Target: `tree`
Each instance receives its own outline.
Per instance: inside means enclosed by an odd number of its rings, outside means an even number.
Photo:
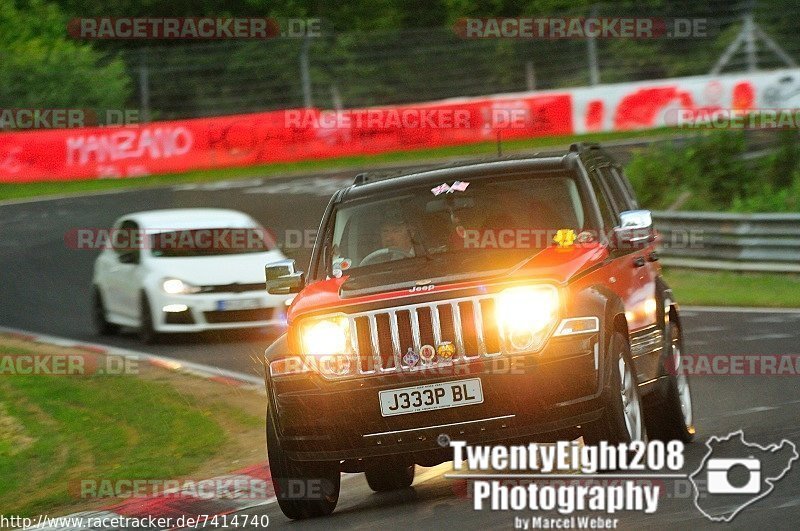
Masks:
[[[17,9],[13,0],[0,0],[0,107],[31,108],[79,108],[83,107],[105,109],[122,108],[130,95],[130,83],[122,60],[109,58],[96,51],[88,44],[71,41],[67,36],[67,19],[55,5],[42,3],[38,0],[31,1],[24,9]]]

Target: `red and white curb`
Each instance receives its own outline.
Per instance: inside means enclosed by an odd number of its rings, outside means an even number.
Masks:
[[[150,519],[170,519],[173,526],[164,529],[177,528],[179,524],[193,521],[199,524],[185,527],[200,527],[205,520],[210,524],[212,518],[271,503],[276,500],[274,489],[267,464],[261,464],[225,475],[191,483],[197,488],[171,493],[133,498],[98,510],[81,512],[61,517],[50,517],[27,529],[71,531],[86,530],[88,522],[123,522],[127,519],[135,519],[143,523]],[[31,332],[0,326],[0,334],[20,340],[112,356],[118,356],[170,370],[265,394],[263,378],[224,369],[137,351]],[[109,526],[101,528],[110,530],[129,528]],[[215,491],[209,495],[208,489]]]
[[[35,333],[8,327],[0,326],[0,334],[14,338],[27,341],[111,356],[116,356],[149,364],[164,369],[191,375],[225,384],[249,389],[264,394],[264,381],[262,377],[241,373],[220,368],[133,350],[74,340],[61,337]]]

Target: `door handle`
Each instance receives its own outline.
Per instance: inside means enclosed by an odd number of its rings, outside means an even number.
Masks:
[[[644,257],[638,256],[640,257],[635,258],[633,262],[634,267],[638,268],[644,266],[646,262],[645,261]]]

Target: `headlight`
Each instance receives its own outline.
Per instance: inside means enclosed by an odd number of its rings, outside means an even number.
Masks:
[[[556,323],[559,311],[559,298],[558,291],[554,286],[546,285],[509,288],[500,293],[496,300],[496,316],[498,325],[503,331],[508,349],[513,352],[539,349],[545,336]]]
[[[322,376],[343,376],[349,374],[351,368],[349,342],[350,337],[348,319],[342,316],[312,320],[306,323],[301,323],[299,333],[302,351],[307,361],[313,365]]]
[[[310,321],[302,326],[300,333],[303,349],[303,353],[307,355],[318,356],[343,355],[347,353],[349,335],[347,318],[342,317],[336,317]]]
[[[162,289],[165,293],[174,295],[177,294],[188,294],[200,292],[200,287],[195,286],[176,278],[167,278],[162,281]]]

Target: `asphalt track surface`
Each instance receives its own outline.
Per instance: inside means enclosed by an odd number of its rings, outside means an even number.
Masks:
[[[143,351],[260,376],[260,358],[276,331],[195,335],[172,337],[165,344],[143,346],[132,333],[101,339],[93,331],[90,315],[90,271],[97,252],[68,249],[63,236],[71,229],[90,227],[107,228],[119,216],[132,211],[181,207],[213,207],[234,208],[249,213],[283,240],[288,230],[291,238],[305,230],[315,230],[328,199],[335,189],[350,182],[353,172],[312,177],[279,179],[257,179],[205,185],[183,185],[160,189],[129,191],[0,206],[0,325]],[[246,514],[269,514],[271,527],[288,525],[304,529],[373,529],[380,528],[453,529],[512,528],[515,516],[532,516],[529,512],[473,510],[471,500],[464,495],[464,486],[443,476],[446,466],[429,469],[418,467],[414,486],[398,492],[373,494],[360,474],[345,476],[338,508],[331,518],[294,523],[284,517],[275,503],[247,510]],[[703,441],[713,435],[724,435],[742,428],[748,441],[764,445],[788,439],[800,446],[800,386],[796,376],[718,376],[695,376],[692,382],[698,440],[687,447],[685,473],[693,473],[707,451]],[[800,313],[697,311],[683,311],[687,352],[691,354],[742,354],[753,355],[800,354]],[[796,529],[800,516],[800,463],[775,485],[773,492],[744,510],[729,524],[712,524],[698,511],[686,489],[666,479],[669,495],[661,499],[656,514],[618,513],[619,528],[687,529],[691,528]],[[310,250],[305,247],[288,250],[305,267]]]

